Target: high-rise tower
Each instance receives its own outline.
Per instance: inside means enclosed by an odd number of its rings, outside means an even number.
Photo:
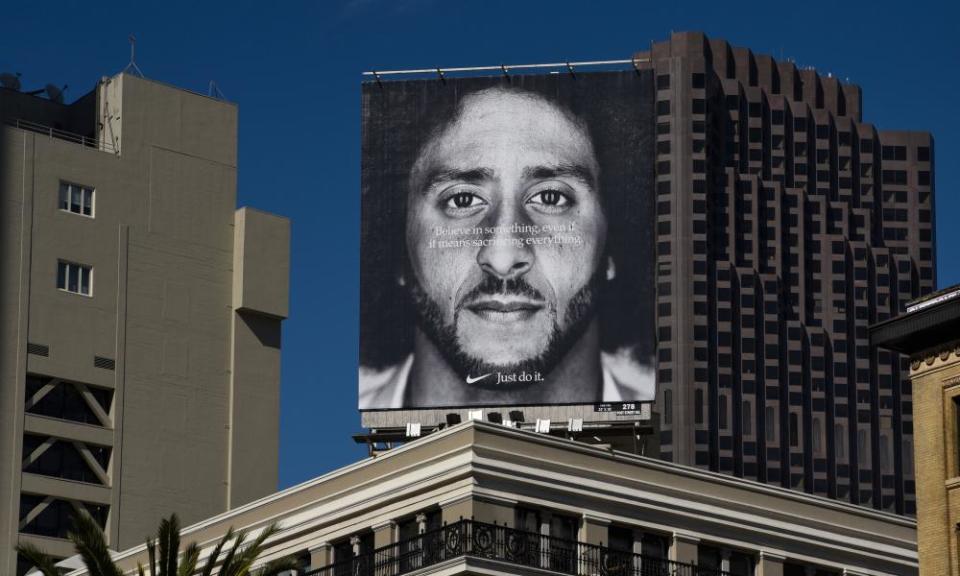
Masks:
[[[904,514],[915,513],[910,385],[906,378],[907,362],[894,353],[869,349],[867,326],[902,312],[908,301],[935,289],[933,143],[929,133],[881,131],[861,118],[861,89],[839,79],[695,33],[678,33],[637,56],[638,65],[656,70],[657,158],[658,407],[661,412],[661,453],[666,459]]]
[[[273,492],[277,486],[280,326],[287,313],[289,223],[285,219],[249,209],[236,210],[237,106],[123,73],[100,81],[94,90],[71,105],[0,88],[0,330],[0,574],[14,574],[14,543],[31,542],[60,557],[74,552],[64,538],[73,509],[84,508],[105,528],[110,546],[120,549],[141,542],[162,517],[176,511],[188,524]]]

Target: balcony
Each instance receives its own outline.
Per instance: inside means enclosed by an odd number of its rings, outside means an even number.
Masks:
[[[732,576],[727,572],[609,548],[575,541],[549,537],[494,524],[488,524],[471,520],[461,520],[413,538],[392,544],[347,560],[306,572],[305,576],[397,576],[452,563],[459,559],[478,559],[509,564],[524,569],[535,569],[575,576]]]
[[[93,137],[72,133],[48,126],[20,119],[14,119],[4,123],[18,129],[48,136],[48,137],[69,142],[83,146],[114,154],[118,153],[116,146],[111,142]]]

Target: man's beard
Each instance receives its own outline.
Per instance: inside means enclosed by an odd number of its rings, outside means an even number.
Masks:
[[[490,373],[517,374],[524,372],[531,374],[538,372],[546,377],[566,355],[588,329],[596,311],[596,302],[603,279],[602,271],[597,271],[584,286],[580,288],[568,304],[565,311],[566,327],[560,328],[555,307],[550,310],[553,323],[545,348],[538,355],[509,364],[493,364],[467,353],[463,348],[457,335],[456,318],[463,309],[463,304],[480,295],[523,295],[543,300],[542,295],[521,277],[508,280],[501,279],[489,274],[458,303],[452,324],[444,324],[442,312],[438,304],[428,296],[416,278],[411,284],[411,296],[418,314],[419,326],[440,352],[450,367],[462,378]],[[486,378],[472,385],[487,388],[522,387],[530,383],[496,384],[497,379]]]

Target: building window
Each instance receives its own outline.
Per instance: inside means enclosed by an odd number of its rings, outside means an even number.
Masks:
[[[57,286],[60,290],[88,296],[92,296],[92,267],[80,264],[62,261],[58,261]]]
[[[835,451],[837,459],[846,459],[845,450],[845,446],[846,442],[845,438],[846,432],[844,424],[835,424]]]
[[[704,397],[703,390],[698,387],[695,391],[695,424],[703,424],[703,407]]]
[[[668,389],[664,391],[663,400],[663,420],[666,425],[672,425],[672,391]]]
[[[742,433],[744,436],[748,436],[752,435],[752,414],[751,403],[746,400],[742,402]]]
[[[815,456],[822,456],[822,437],[821,424],[819,418],[814,418],[812,427],[813,451]]]
[[[791,412],[789,416],[790,439],[790,443],[791,447],[799,447],[799,428],[798,417],[796,413]]]
[[[776,441],[776,431],[775,410],[773,406],[765,406],[765,437],[766,441],[771,443]]]
[[[955,460],[954,469],[954,476],[960,476],[960,395],[956,396],[953,396],[954,418],[954,440],[955,444],[954,449]]]
[[[721,394],[719,397],[719,405],[718,409],[719,423],[719,427],[722,431],[727,429],[727,399],[726,395]]]
[[[93,217],[94,203],[94,189],[75,184],[61,182],[59,192],[59,206],[60,210],[91,217]]]

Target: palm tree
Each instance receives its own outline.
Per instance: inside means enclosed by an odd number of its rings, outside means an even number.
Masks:
[[[29,543],[16,544],[16,551],[30,562],[44,576],[60,576],[60,571],[55,567],[56,560],[39,548]]]
[[[276,576],[283,571],[298,568],[294,558],[283,558],[272,561],[255,571],[251,571],[251,566],[265,549],[265,541],[279,530],[275,523],[268,526],[248,545],[244,546],[246,534],[229,529],[212,550],[200,572],[200,576]],[[191,576],[196,573],[200,555],[200,547],[195,543],[190,543],[181,555],[180,548],[180,526],[178,517],[174,513],[170,518],[161,520],[156,539],[147,538],[148,567],[138,563],[138,575],[161,576]],[[87,569],[89,576],[123,576],[123,572],[113,563],[102,529],[86,511],[81,510],[73,516],[73,528],[67,533]],[[30,561],[45,576],[60,576],[54,558],[31,544],[25,543],[16,546],[17,551]],[[232,539],[233,543],[218,566],[221,554]]]

